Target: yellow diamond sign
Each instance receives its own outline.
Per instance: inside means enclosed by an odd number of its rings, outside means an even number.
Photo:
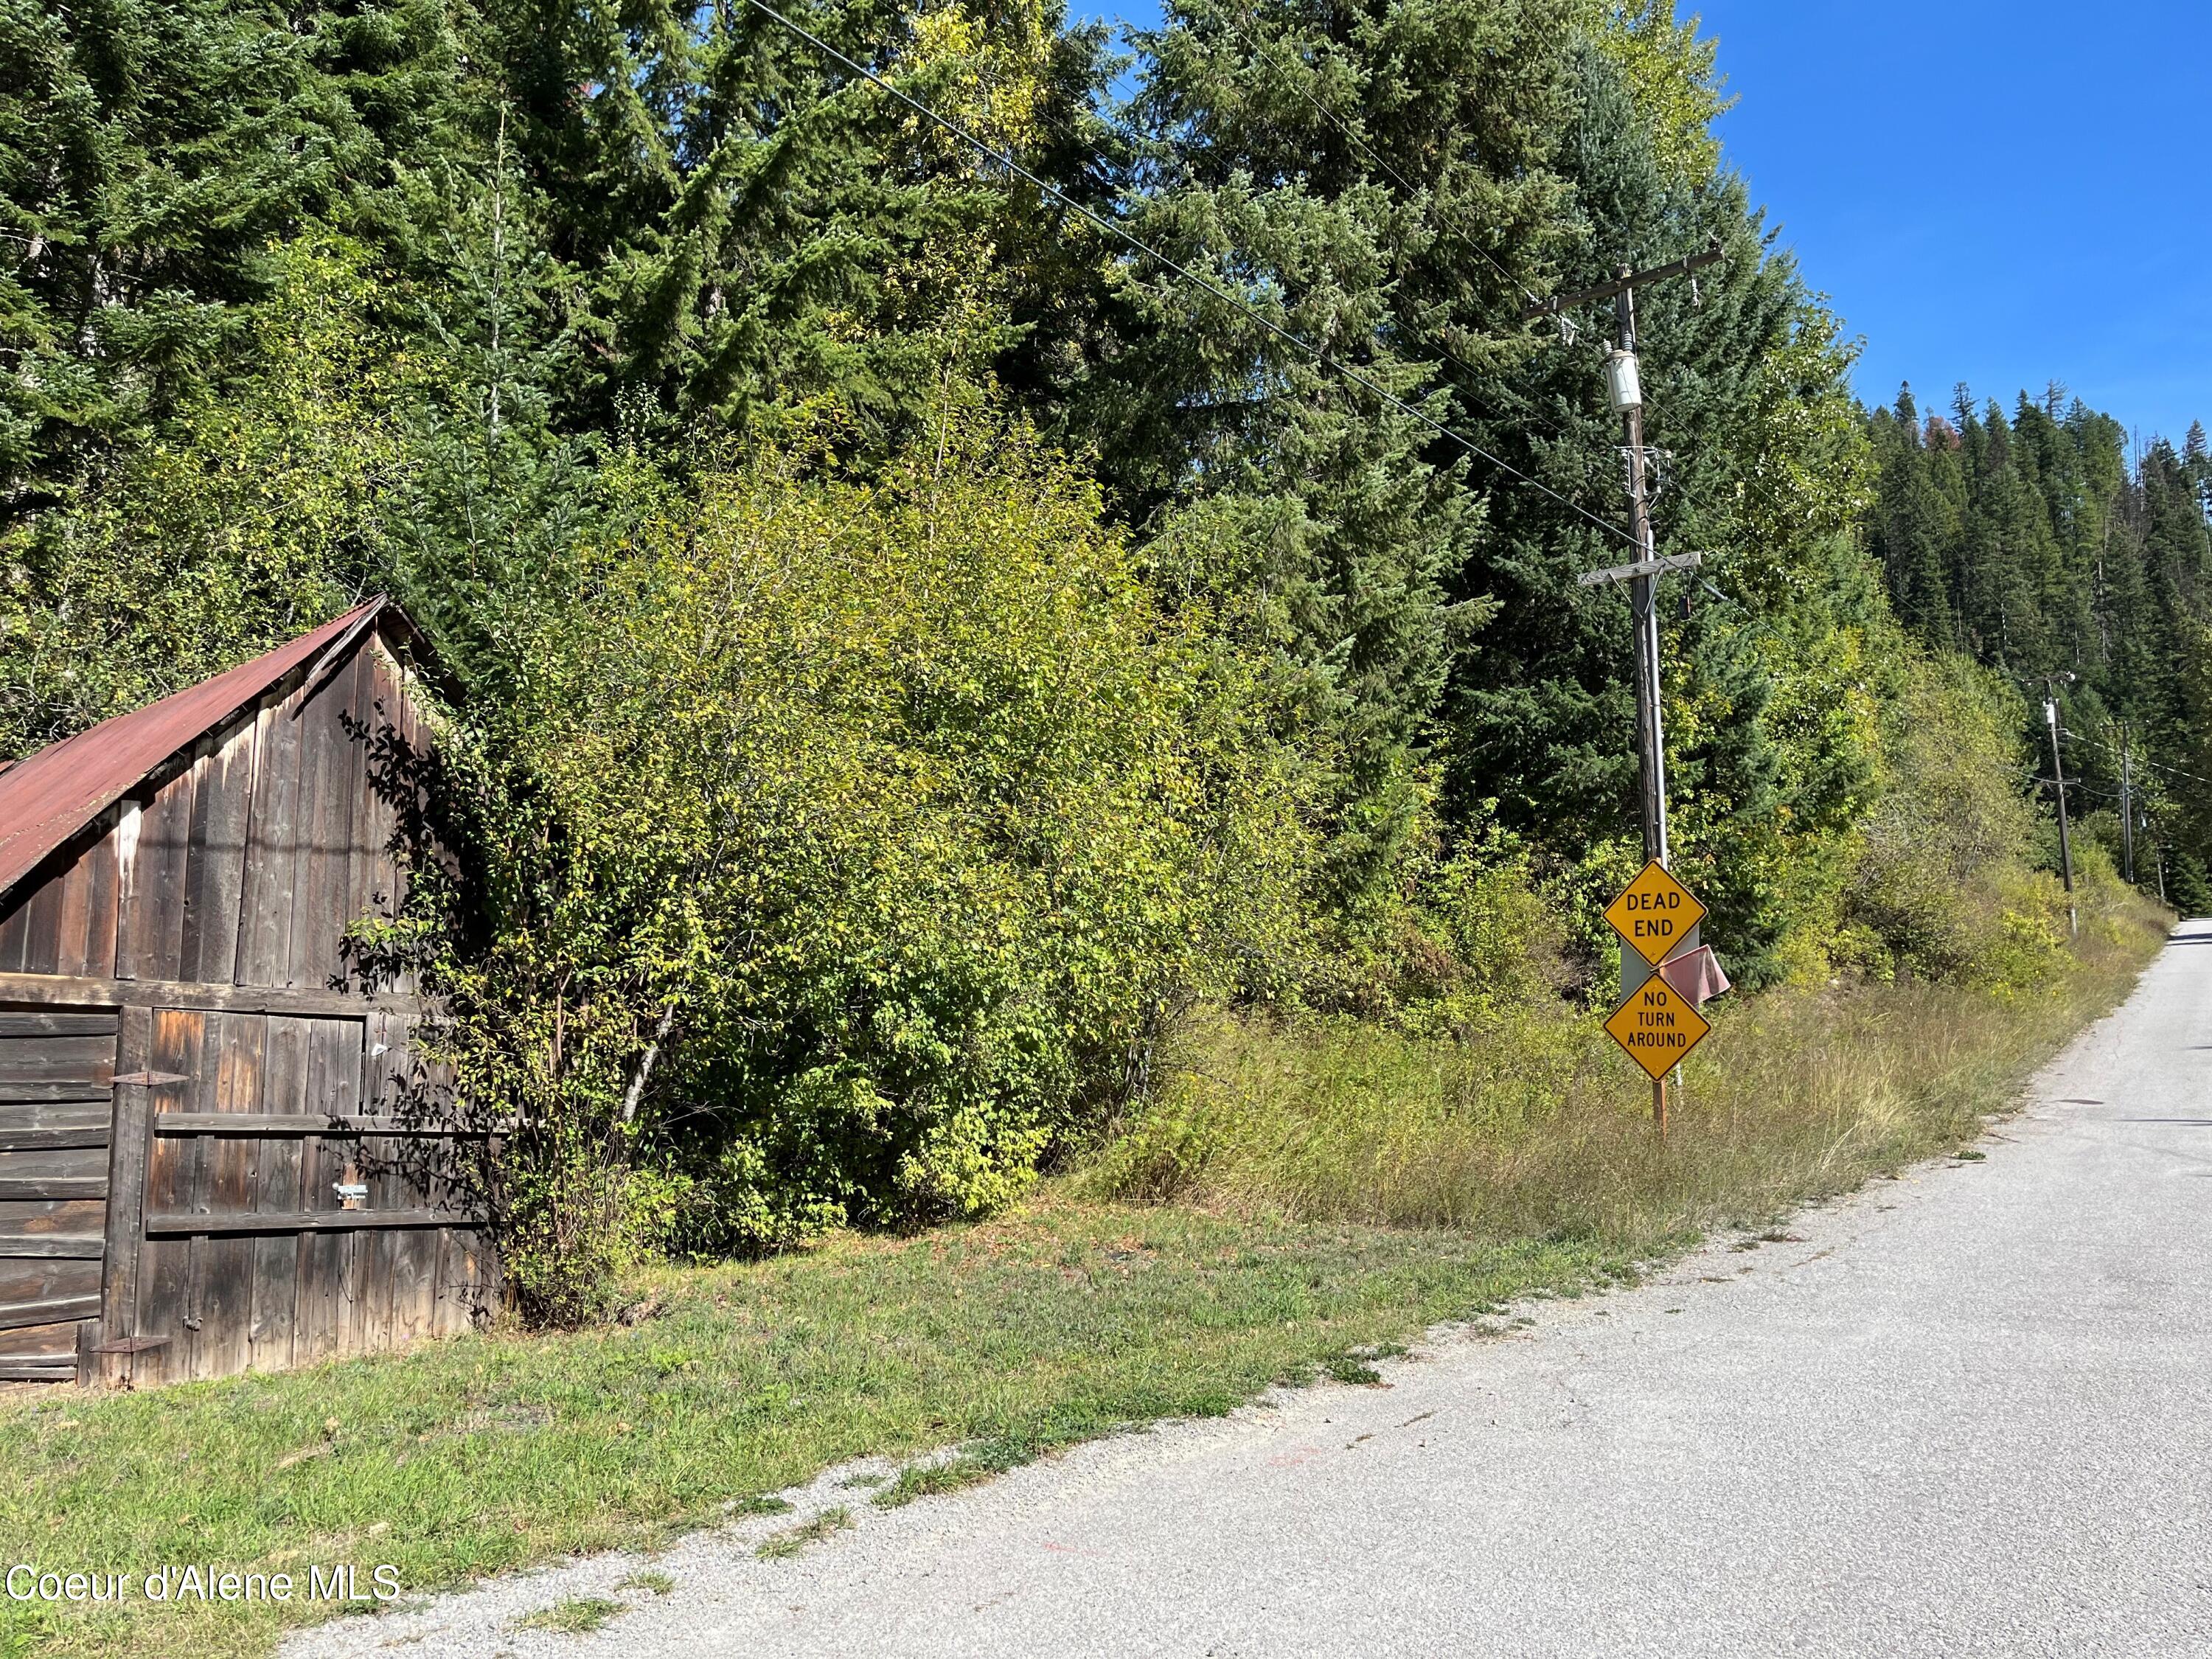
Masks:
[[[1655,966],[1686,941],[1706,914],[1705,908],[1656,860],[1653,861],[1622,892],[1604,912],[1608,923],[1650,963]]]
[[[1664,980],[1656,975],[1637,989],[1605,1024],[1606,1031],[1656,1081],[1685,1058],[1711,1032],[1710,1024]]]

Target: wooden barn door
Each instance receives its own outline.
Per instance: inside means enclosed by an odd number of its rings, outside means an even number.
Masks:
[[[78,1374],[80,1346],[100,1314],[109,1169],[112,1085],[119,1020],[114,1012],[69,1012],[0,1010],[0,1381],[67,1381]]]
[[[425,1162],[449,1145],[392,1115],[391,1085],[404,1048],[399,1017],[371,1012],[353,1018],[155,1007],[150,1012],[143,1200],[135,1258],[110,1276],[117,1304],[135,1308],[126,1375],[137,1384],[269,1370],[392,1346],[462,1323],[442,1316],[441,1278],[471,1285],[478,1277],[473,1242],[458,1247],[436,1219]]]

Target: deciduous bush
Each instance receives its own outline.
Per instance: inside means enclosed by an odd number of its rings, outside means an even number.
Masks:
[[[1882,979],[1901,976],[2003,984],[2030,981],[2047,969],[2063,931],[2063,908],[2053,930],[2056,885],[2031,872],[2038,820],[2023,793],[2028,771],[2017,737],[2022,719],[2017,695],[1993,675],[1961,658],[1915,654],[1909,656],[1893,696],[1884,704],[1881,792],[1859,833],[1834,952],[1842,963]]]
[[[872,481],[841,471],[826,451],[765,453],[673,484],[641,468],[610,477],[609,536],[580,550],[559,591],[504,621],[513,653],[499,696],[452,738],[451,835],[471,848],[471,887],[431,875],[418,890],[442,941],[434,976],[453,1003],[447,1044],[465,1093],[527,1126],[511,1144],[516,1237],[597,1278],[613,1259],[589,1239],[630,1237],[633,1200],[672,1224],[663,1236],[697,1248],[768,1248],[845,1221],[896,1224],[986,1212],[1022,1192],[1055,1146],[1110,1112],[1139,1073],[1160,1018],[1177,998],[1225,984],[1243,961],[1291,948],[1310,840],[1294,783],[1273,769],[1263,672],[1220,635],[1203,603],[1164,610],[1140,583],[1091,486],[1018,426],[960,412]],[[647,1163],[678,1178],[629,1188]]]

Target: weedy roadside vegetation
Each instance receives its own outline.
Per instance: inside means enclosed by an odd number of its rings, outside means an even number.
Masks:
[[[2108,1006],[2166,927],[2163,912],[2112,884],[2097,889],[2074,960],[2030,989],[1969,988],[1921,982],[1785,987],[1736,1006],[1713,1005],[1714,1034],[1682,1069],[1666,1144],[1652,1136],[1641,1081],[1588,1018],[1501,1053],[1337,1019],[1283,1024],[1206,1012],[1185,1024],[1165,1056],[1159,1097],[1079,1180],[1079,1190],[1115,1198],[1190,1204],[1230,1212],[1465,1231],[1488,1237],[1565,1237],[1654,1241],[1726,1225],[1757,1225],[1793,1206],[1851,1189],[1872,1176],[1963,1147],[2018,1078]]]
[[[781,1492],[861,1456],[908,1460],[870,1502],[880,1509],[961,1489],[1067,1443],[1169,1417],[1222,1413],[1276,1382],[1370,1379],[1374,1361],[1430,1323],[1621,1281],[1715,1225],[1773,1231],[1779,1212],[1969,1143],[2036,1062],[2122,997],[2164,934],[2164,915],[2101,881],[2086,893],[2084,938],[2025,986],[1863,984],[1783,988],[1728,1013],[1688,1079],[1674,1136],[1655,1145],[1637,1081],[1571,1018],[1512,1054],[1331,1021],[1270,1024],[1200,1012],[1173,1042],[1155,1101],[1085,1168],[1048,1183],[1011,1215],[900,1237],[844,1232],[768,1261],[641,1269],[628,1288],[655,1310],[637,1323],[548,1333],[497,1330],[377,1358],[132,1395],[0,1401],[0,1447],[15,1477],[0,1492],[0,1544],[9,1559],[91,1571],[189,1558],[260,1570],[369,1556],[396,1565],[410,1596],[579,1551],[660,1546],[694,1528],[791,1511]],[[329,1607],[262,1604],[78,1609],[0,1604],[0,1653],[168,1659],[265,1653],[287,1626],[329,1616]],[[755,1544],[780,1555],[837,1528],[820,1516]]]
[[[629,1609],[623,1602],[605,1597],[568,1598],[514,1622],[516,1630],[547,1630],[570,1636],[593,1633]]]
[[[849,1509],[840,1506],[826,1509],[798,1525],[774,1534],[758,1545],[756,1553],[761,1559],[783,1559],[797,1555],[807,1547],[854,1526]]]

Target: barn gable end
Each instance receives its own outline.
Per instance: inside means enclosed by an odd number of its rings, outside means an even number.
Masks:
[[[489,1279],[478,1232],[433,1200],[426,1149],[450,1146],[441,1127],[417,1121],[400,1094],[417,1076],[412,987],[362,983],[342,944],[353,921],[392,912],[402,896],[392,755],[423,751],[427,735],[410,683],[424,661],[416,635],[397,608],[375,600],[267,657],[42,751],[0,775],[0,1378],[151,1382],[285,1366],[460,1328],[480,1306]]]

